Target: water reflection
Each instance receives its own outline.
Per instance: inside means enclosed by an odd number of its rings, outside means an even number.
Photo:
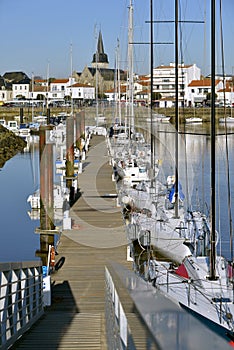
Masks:
[[[40,248],[40,237],[35,233],[35,229],[40,226],[39,215],[31,212],[27,199],[29,195],[39,188],[39,158],[38,139],[33,139],[25,153],[19,154],[7,162],[0,173],[1,213],[1,233],[0,262],[11,261],[32,260],[39,259],[35,255],[36,250]],[[207,123],[203,125],[186,125],[182,130],[186,133],[180,135],[179,170],[180,178],[188,203],[194,210],[199,209],[209,214],[210,200],[210,140],[209,131],[211,126]],[[224,125],[218,125],[217,130],[216,146],[217,174],[217,185],[216,189],[217,207],[217,229],[220,233],[222,253],[226,258],[230,258],[229,217],[228,213],[227,186],[226,138]],[[174,154],[175,150],[174,129],[171,124],[158,124],[153,128],[156,139],[155,153],[157,158],[163,160],[159,176],[161,180],[174,173]],[[228,131],[227,142],[228,146],[231,186],[231,202],[233,202],[234,191],[233,186],[234,160],[234,127],[230,125]],[[58,213],[56,226],[61,224],[63,213]],[[55,172],[54,177],[56,183],[60,183],[60,175]],[[54,150],[55,154],[61,153],[57,146]]]
[[[0,257],[0,262],[6,262],[28,260],[36,260],[35,251],[39,244],[39,235],[34,234],[35,228],[39,225],[39,221],[37,220],[32,221],[28,215],[27,211],[29,210],[27,199],[28,195],[33,191],[37,185],[36,181],[36,177],[32,170],[32,154],[29,152],[26,153],[18,154],[5,164],[0,173],[0,187],[1,199],[0,203],[1,219],[1,234]],[[34,157],[38,159],[38,155],[35,151]]]
[[[184,192],[186,195],[186,204],[194,210],[200,210],[209,216],[210,200],[210,138],[210,123],[186,125],[180,128],[179,143],[179,179],[183,187]],[[233,160],[234,158],[234,126],[229,125],[227,129],[228,135],[225,134],[225,126],[223,124],[217,125],[216,150],[216,209],[217,229],[219,232],[221,245],[218,248],[226,258],[230,258],[230,224],[228,208],[227,164],[229,167],[229,171],[231,182],[231,202],[233,202],[234,191],[233,186],[234,164]],[[174,174],[175,160],[175,137],[174,127],[170,125],[159,124],[154,126],[154,133],[156,137],[155,153],[157,158],[162,159],[162,165],[159,176],[161,181],[165,182],[166,176]],[[228,150],[228,162],[227,159],[227,148]]]

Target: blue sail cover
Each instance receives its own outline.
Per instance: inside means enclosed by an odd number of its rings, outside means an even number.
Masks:
[[[174,183],[170,191],[169,196],[169,200],[171,203],[175,203],[175,185]],[[179,182],[178,191],[178,195],[180,200],[183,201],[185,197],[184,193],[182,191],[182,186]]]

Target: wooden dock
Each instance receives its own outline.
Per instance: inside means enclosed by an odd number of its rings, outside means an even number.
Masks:
[[[14,345],[12,349],[76,349],[103,350],[107,349],[105,319],[105,266],[113,260],[131,268],[132,263],[127,261],[127,242],[120,209],[117,205],[115,196],[116,192],[115,184],[112,180],[112,170],[108,162],[107,147],[103,136],[93,136],[91,140],[91,147],[84,162],[83,173],[79,175],[79,184],[81,195],[70,211],[74,228],[63,232],[56,257],[56,262],[59,267],[52,275],[52,305],[46,309],[44,316]]]

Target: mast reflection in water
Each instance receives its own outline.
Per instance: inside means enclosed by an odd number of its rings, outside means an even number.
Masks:
[[[34,253],[40,248],[40,239],[39,234],[35,234],[35,229],[40,226],[39,220],[31,220],[28,214],[30,207],[27,201],[28,196],[34,192],[39,186],[39,158],[38,149],[31,145],[31,153],[18,154],[6,163],[0,172],[0,189],[1,199],[0,203],[1,221],[1,229],[0,262],[9,262],[27,260],[38,260]],[[206,213],[209,211],[210,193],[210,138],[208,135],[209,124],[204,125],[194,125],[186,126],[186,137],[181,135],[179,162],[179,174],[182,185],[187,198],[191,198],[189,202],[193,209],[198,209]],[[220,126],[217,129],[217,148],[216,146],[217,176],[216,194],[217,202],[217,226],[221,239],[221,254],[227,258],[230,259],[229,217],[228,212],[226,164],[226,156],[224,128]],[[155,155],[157,159],[162,159],[162,169],[159,174],[162,181],[167,175],[172,175],[174,166],[173,161],[174,148],[173,132],[174,128],[169,124],[159,124],[154,132],[156,136]],[[234,127],[228,127],[228,142],[230,169],[231,192],[231,204],[234,204],[234,188],[233,184],[234,172],[234,133]],[[160,142],[157,135],[160,135]]]
[[[203,123],[203,125],[198,125],[180,126],[179,157],[179,180],[182,185],[186,200],[190,208],[194,210],[199,210],[209,216],[210,200],[210,148],[209,123]],[[228,209],[227,163],[226,158],[226,151],[225,130],[222,125],[217,125],[216,150],[216,201],[217,215],[216,213],[217,229],[220,237],[219,246],[221,254],[229,260],[231,256],[230,249],[230,224]],[[174,174],[174,162],[173,158],[174,152],[174,127],[170,124],[166,125],[162,124],[157,124],[154,131],[156,137],[155,152],[156,158],[161,159],[163,163],[159,176],[160,180],[165,182],[166,176]],[[227,134],[229,159],[229,164],[231,195],[231,205],[234,204],[234,188],[233,184],[234,172],[234,126],[228,126]]]

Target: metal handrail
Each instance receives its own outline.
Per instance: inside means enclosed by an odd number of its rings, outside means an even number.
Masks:
[[[25,332],[33,325],[44,312],[43,295],[43,282],[42,267],[40,262],[34,261],[33,262],[11,263],[4,263],[0,264],[0,349],[7,349]]]

